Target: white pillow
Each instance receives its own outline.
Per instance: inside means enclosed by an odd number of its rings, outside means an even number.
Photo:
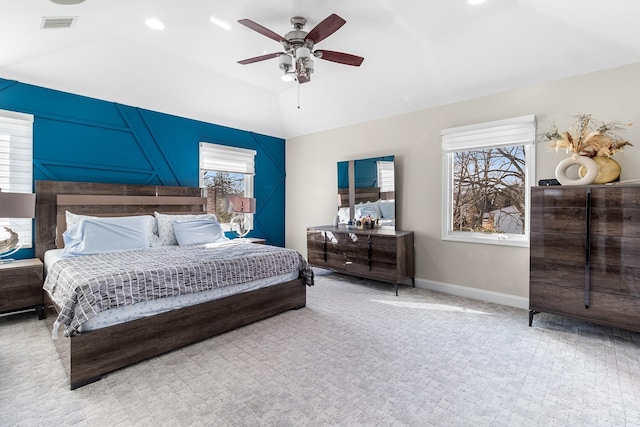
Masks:
[[[178,243],[175,234],[173,225],[174,221],[179,220],[204,219],[208,219],[217,222],[217,217],[213,214],[184,214],[180,215],[162,214],[154,211],[154,215],[157,221],[159,241],[161,245],[177,245]]]
[[[65,246],[63,253],[64,257],[128,251],[147,249],[151,245],[145,227],[146,219],[142,216],[132,217],[86,218],[77,222],[63,234]]]
[[[372,202],[360,203],[355,206],[355,213],[356,219],[360,219],[369,215],[373,218],[378,218],[382,216],[379,208],[378,201]]]
[[[99,217],[93,216],[75,214],[71,212],[67,211],[65,211],[66,226],[67,230],[68,230],[74,227],[80,220],[85,219],[99,219]]]
[[[208,219],[193,219],[191,220],[177,220],[173,222],[174,231],[177,241],[180,246],[198,245],[212,243],[229,240],[225,235],[220,224],[216,221]]]
[[[380,200],[379,203],[379,207],[382,214],[382,217],[386,219],[395,219],[395,201],[393,200]]]
[[[134,215],[136,216],[109,217],[108,218],[144,218],[143,226],[149,240],[150,246],[157,246],[161,245],[158,236],[158,229],[157,222],[154,216],[150,215]],[[108,217],[99,217],[75,214],[65,210],[65,215],[67,230],[71,229],[74,226],[80,221],[84,219],[103,219]]]

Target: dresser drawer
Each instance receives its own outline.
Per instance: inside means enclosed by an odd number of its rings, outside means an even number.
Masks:
[[[385,230],[348,230],[328,226],[307,229],[307,258],[312,265],[333,270],[337,272],[393,283],[397,283],[407,278],[413,278],[414,274],[413,245],[413,232],[396,232]]]

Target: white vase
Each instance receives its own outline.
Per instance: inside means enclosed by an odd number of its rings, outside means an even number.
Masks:
[[[563,185],[588,185],[593,183],[598,174],[598,166],[594,160],[585,156],[573,155],[573,156],[563,160],[558,165],[555,172],[556,179]],[[582,177],[577,179],[569,178],[566,173],[569,168],[574,165],[583,166],[586,170],[586,174]]]

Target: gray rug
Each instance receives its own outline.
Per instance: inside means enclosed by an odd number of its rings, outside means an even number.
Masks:
[[[320,426],[324,425],[409,426],[625,426],[640,425],[640,334],[541,314],[537,316],[531,329],[526,311],[403,286],[396,298],[391,286],[319,271],[315,287],[309,288],[307,308],[292,311],[109,374],[99,382],[72,391],[45,324],[33,312],[0,317],[0,425],[148,426],[209,426]]]

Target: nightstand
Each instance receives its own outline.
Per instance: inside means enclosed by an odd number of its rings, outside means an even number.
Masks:
[[[0,313],[30,308],[35,308],[40,319],[44,319],[45,315],[44,311],[43,294],[43,264],[38,258],[33,259],[19,260],[8,263],[0,264]]]

